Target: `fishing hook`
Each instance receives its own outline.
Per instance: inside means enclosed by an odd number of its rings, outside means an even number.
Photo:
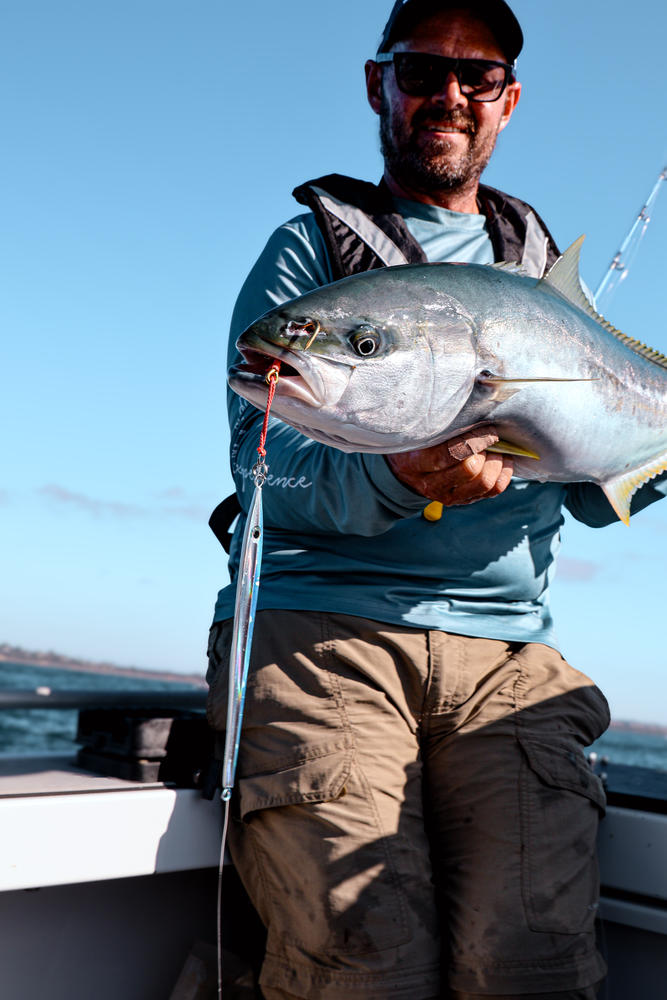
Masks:
[[[303,333],[310,334],[309,338],[303,349],[308,350],[321,330],[321,324],[316,320],[308,318],[302,321],[290,320],[285,328],[285,333],[297,335]]]

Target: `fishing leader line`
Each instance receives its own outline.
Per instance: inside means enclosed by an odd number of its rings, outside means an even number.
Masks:
[[[274,361],[265,377],[268,388],[267,402],[257,451],[259,456],[251,472],[255,488],[246,521],[239,564],[229,668],[229,681],[226,738],[223,758],[221,799],[224,803],[224,817],[218,873],[217,914],[217,996],[222,1000],[222,881],[230,806],[238,757],[244,702],[260,579],[263,539],[262,489],[266,481],[268,470],[265,447],[270,409],[274,398],[281,365],[280,361]]]
[[[661,171],[646,201],[643,205],[600,282],[594,294],[597,309],[602,313],[601,304],[602,297],[606,295],[606,302],[618,285],[626,279],[630,266],[636,255],[640,243],[645,234],[651,219],[651,212],[656,201],[663,181],[667,180],[667,165]]]

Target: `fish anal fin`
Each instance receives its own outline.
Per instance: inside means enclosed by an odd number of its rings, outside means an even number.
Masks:
[[[637,489],[658,475],[667,470],[667,452],[664,452],[635,469],[614,478],[604,483],[600,484],[609,502],[621,521],[629,526],[631,500]]]
[[[621,521],[629,527],[630,522],[630,504],[634,489],[627,490],[621,480],[608,483],[602,484],[602,488],[610,504]]]

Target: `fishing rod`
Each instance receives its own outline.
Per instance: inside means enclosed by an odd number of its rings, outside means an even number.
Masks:
[[[600,309],[602,297],[606,296],[607,301],[615,289],[626,279],[630,266],[636,255],[640,243],[645,234],[651,219],[651,212],[655,204],[662,184],[667,178],[667,165],[661,170],[655,183],[646,201],[643,205],[600,282],[594,294],[597,308]]]

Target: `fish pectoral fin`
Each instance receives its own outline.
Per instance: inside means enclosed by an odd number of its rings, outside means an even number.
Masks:
[[[629,526],[631,501],[634,494],[640,487],[658,475],[667,470],[667,452],[664,452],[635,469],[600,485],[612,507],[621,521]]]
[[[485,450],[490,452],[530,458],[539,461],[541,457],[536,453],[507,441],[499,440],[495,444],[488,446]]]
[[[500,402],[506,401],[523,388],[532,384],[587,382],[596,381],[598,378],[572,378],[550,377],[511,377],[497,376],[490,373],[484,373],[478,377],[478,383],[486,389],[493,391],[493,399]]]
[[[484,375],[480,378],[480,382],[485,385],[494,385],[501,386],[530,384],[535,383],[565,383],[598,381],[598,377],[573,378],[557,377],[506,377],[491,375]]]

